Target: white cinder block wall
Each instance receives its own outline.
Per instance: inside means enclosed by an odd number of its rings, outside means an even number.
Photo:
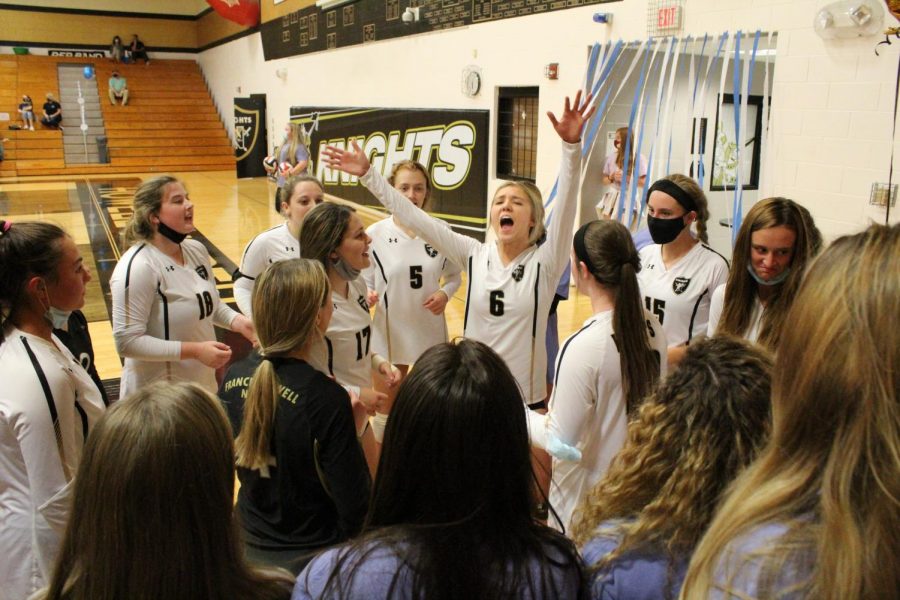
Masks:
[[[497,86],[540,85],[541,110],[559,110],[564,96],[580,87],[589,44],[610,39],[634,40],[646,37],[647,2],[630,0],[413,36],[265,63],[258,33],[201,53],[199,60],[227,126],[232,127],[231,99],[253,93],[267,93],[271,144],[279,138],[291,105],[494,109]],[[882,47],[881,58],[872,52],[879,37],[824,42],[811,27],[816,10],[829,2],[818,0],[689,0],[685,2],[685,27],[682,35],[760,30],[777,32],[777,55],[773,91],[769,167],[761,194],[788,196],[808,206],[827,239],[863,228],[870,220],[884,222],[884,209],[867,205],[871,182],[887,182],[890,157],[895,78],[900,44]],[[545,117],[539,129],[538,185],[545,190],[551,186],[557,170],[560,144]],[[483,69],[483,90],[477,98],[469,99],[460,92],[461,72],[469,64]],[[544,64],[559,62],[560,80],[551,82],[543,77]],[[598,10],[615,14],[611,25],[594,24],[591,17]],[[493,168],[496,122],[492,117],[489,174]],[[274,74],[280,67],[288,70],[285,82]],[[898,221],[899,207],[891,213],[891,221]],[[886,26],[896,22],[887,14]]]

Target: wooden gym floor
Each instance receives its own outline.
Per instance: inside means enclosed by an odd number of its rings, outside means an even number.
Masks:
[[[92,273],[83,310],[88,320],[94,346],[96,364],[101,377],[116,388],[121,371],[121,364],[111,336],[109,279],[122,250],[118,233],[130,217],[133,192],[141,180],[154,176],[148,172],[115,176],[49,177],[21,179],[12,183],[0,183],[0,215],[13,221],[40,220],[57,223],[72,235]],[[214,270],[221,297],[235,308],[230,274],[238,264],[244,247],[258,233],[282,221],[273,209],[274,184],[264,178],[238,179],[229,171],[171,173],[185,183],[194,204],[195,238],[206,244],[213,259]],[[590,301],[572,288],[569,300],[559,305],[559,334],[562,341],[591,315]],[[466,281],[448,305],[446,313],[451,337],[462,335]],[[360,215],[367,225],[381,217],[369,209],[361,208]]]

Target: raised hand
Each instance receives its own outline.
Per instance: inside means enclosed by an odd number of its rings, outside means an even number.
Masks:
[[[344,150],[334,146],[327,146],[322,152],[321,158],[329,168],[336,169],[357,176],[362,176],[369,170],[370,164],[368,159],[365,154],[359,146],[356,140],[352,138],[351,143],[351,149]]]
[[[564,110],[559,121],[551,110],[547,114],[554,128],[562,140],[568,143],[576,143],[580,141],[583,127],[593,114],[596,107],[591,105],[593,95],[589,94],[582,104],[581,99],[581,91],[579,90],[576,94],[574,102],[574,106],[570,105],[570,100],[568,96],[565,99]]]

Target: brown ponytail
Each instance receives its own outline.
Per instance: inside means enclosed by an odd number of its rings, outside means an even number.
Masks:
[[[636,275],[640,268],[640,261],[630,234],[620,222],[609,220],[599,220],[586,224],[575,236],[583,238],[583,249],[578,247],[582,244],[576,241],[576,255],[587,265],[592,275],[599,283],[613,291],[615,295],[613,322],[614,338],[620,354],[621,376],[628,414],[632,414],[644,397],[650,393],[655,386],[660,374],[660,359],[651,349],[648,330]],[[580,256],[583,252],[587,257]]]

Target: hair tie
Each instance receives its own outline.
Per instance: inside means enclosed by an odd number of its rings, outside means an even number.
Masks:
[[[594,222],[591,221],[579,228],[576,232],[573,239],[573,245],[576,258],[585,264],[589,272],[593,277],[594,268],[587,252],[584,240],[588,227]]]
[[[647,192],[648,196],[654,191],[660,191],[667,194],[673,198],[683,207],[688,211],[698,211],[695,200],[683,190],[680,186],[668,179],[663,178],[654,182]]]
[[[1,227],[0,225],[0,229],[2,229],[2,233],[5,233],[9,231],[12,225],[12,222],[8,221],[3,221],[3,223]]]

